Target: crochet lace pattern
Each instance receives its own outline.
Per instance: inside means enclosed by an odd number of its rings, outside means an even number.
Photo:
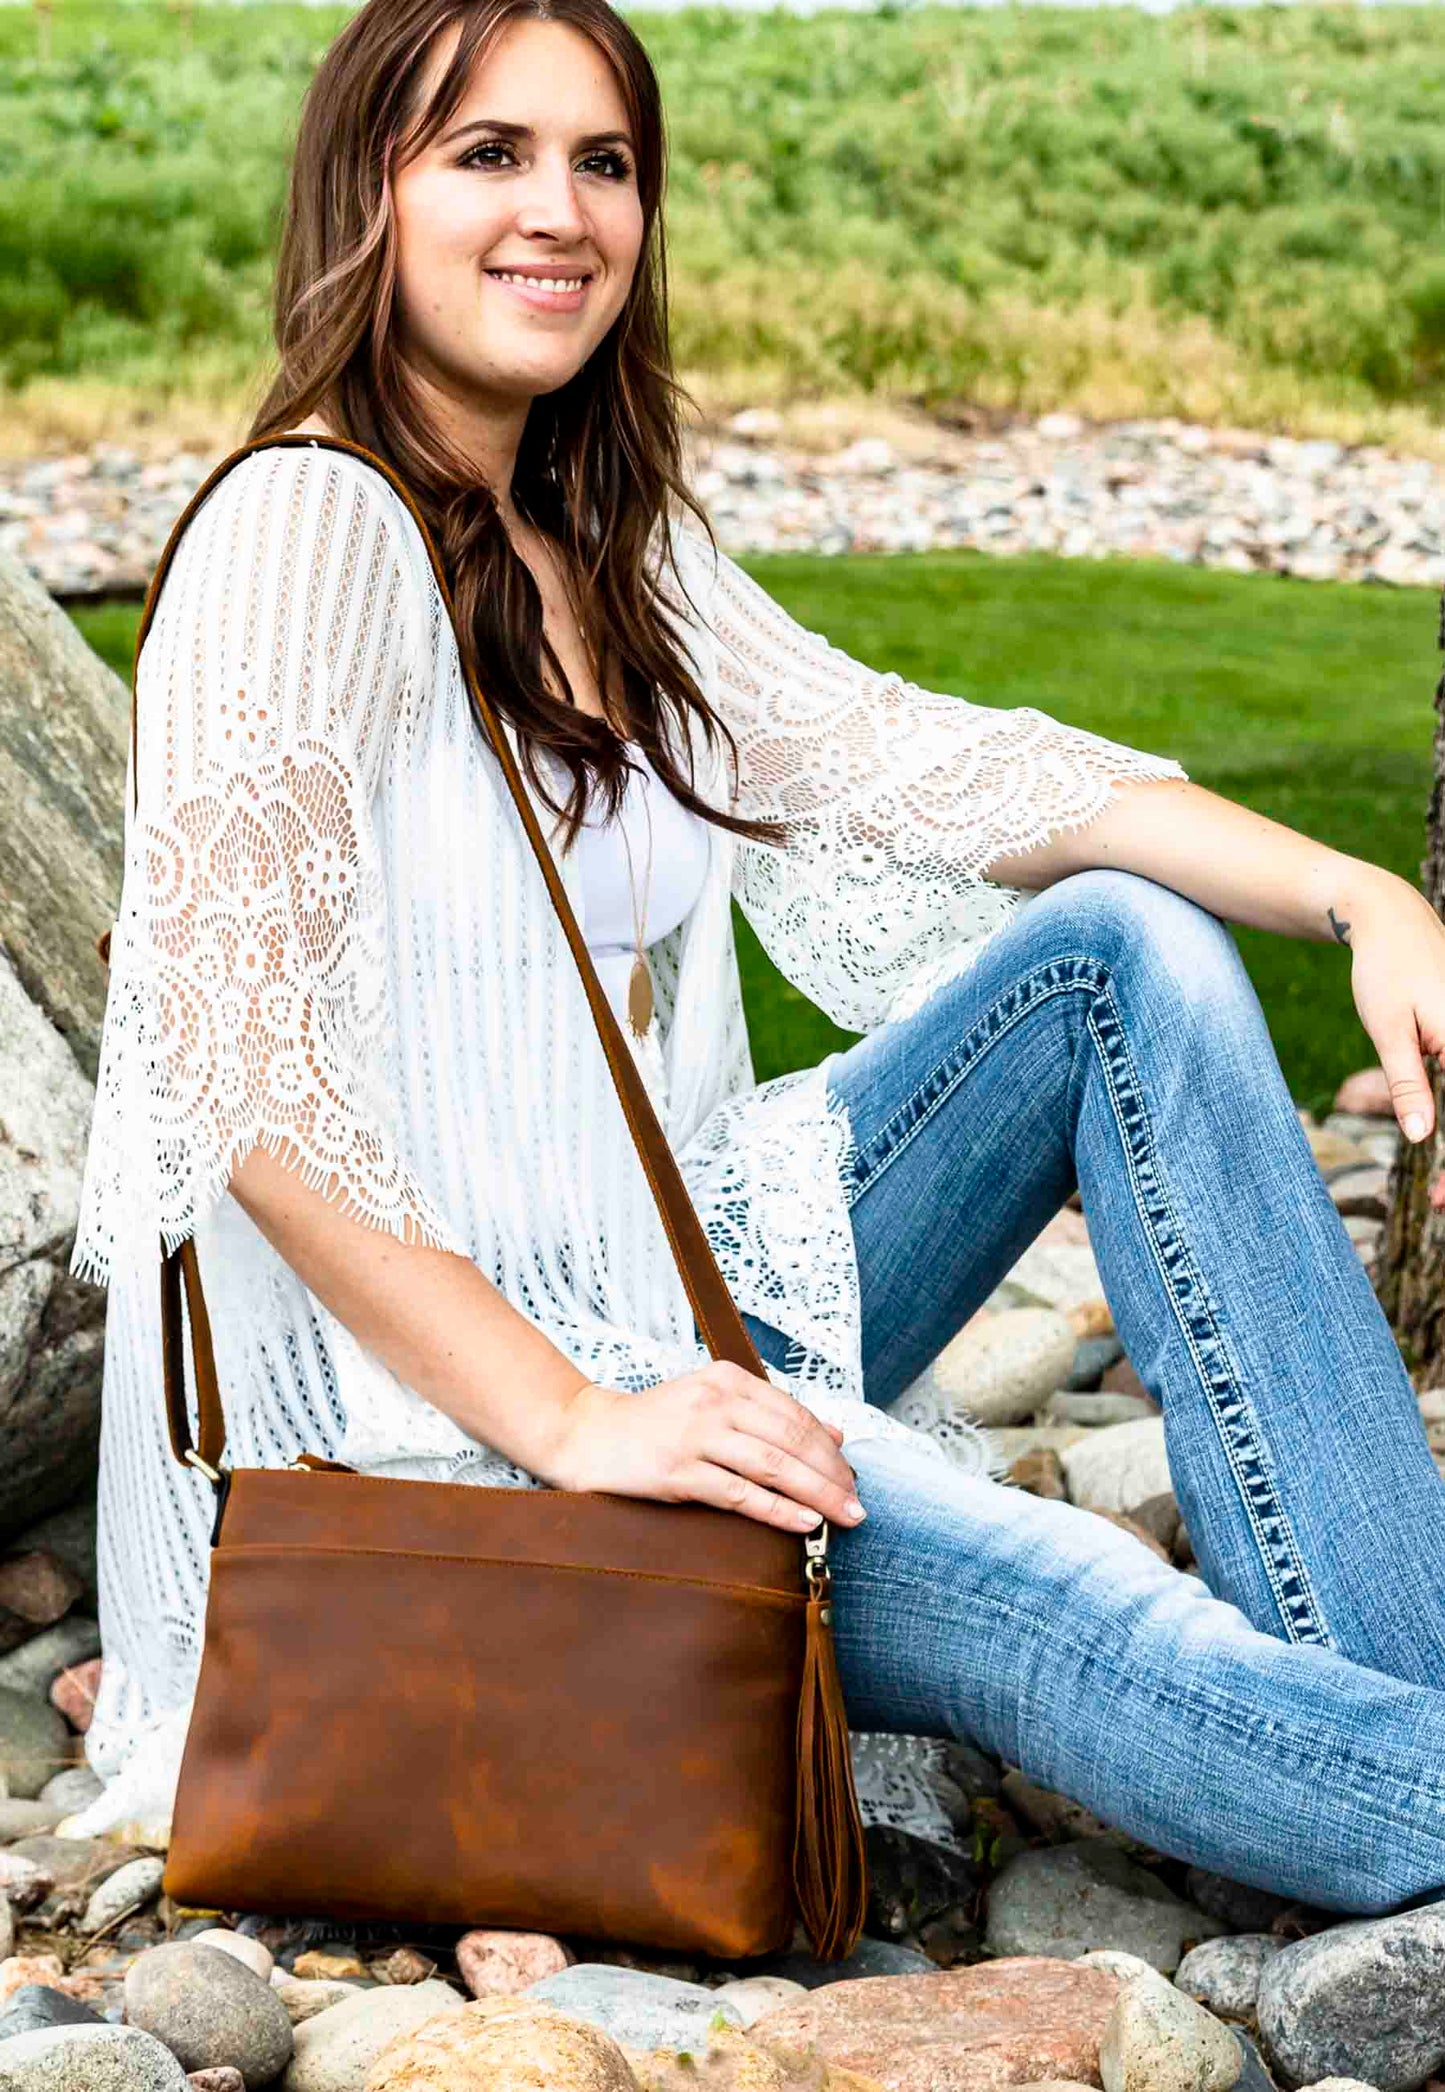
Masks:
[[[170,1458],[161,1397],[157,1250],[196,1236],[235,1464],[280,1464],[304,1448],[355,1463],[515,1487],[537,1480],[402,1384],[312,1293],[226,1190],[235,1166],[260,1144],[366,1225],[470,1259],[593,1380],[632,1391],[691,1370],[706,1357],[614,1092],[570,952],[462,679],[455,640],[415,524],[386,481],[359,458],[302,447],[259,451],[235,466],[197,511],[179,546],[138,664],[138,809],[127,794],[124,875],[72,1271],[108,1285],[98,1561],[105,1674],[87,1753],[104,1778],[137,1764],[83,1819],[92,1830],[164,1802],[164,1747],[193,1683],[203,1616],[211,1509],[207,1484]],[[787,1366],[769,1375],[855,1439],[894,1435],[982,1470],[984,1442],[969,1432],[948,1450],[863,1399],[856,1267],[841,1174],[851,1134],[826,1082],[831,1063],[755,1084],[732,939],[734,899],[785,976],[840,1024],[866,1031],[908,1012],[1010,919],[1022,895],[985,877],[992,861],[1094,817],[1121,779],[1183,776],[1176,764],[1087,735],[1032,710],[994,711],[866,667],[791,619],[739,566],[683,527],[665,593],[710,701],[738,739],[738,775],[701,733],[691,743],[698,790],[713,803],[798,824],[786,854],[711,826],[708,876],[686,921],[651,949],[658,1008],[637,1056],[735,1299],[789,1336]],[[558,862],[577,906],[575,865]]]

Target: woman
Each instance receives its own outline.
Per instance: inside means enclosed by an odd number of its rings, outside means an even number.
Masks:
[[[1445,1888],[1445,1503],[1398,1352],[1313,1165],[1223,918],[1351,944],[1356,995],[1412,1139],[1433,1127],[1421,1052],[1445,1043],[1445,931],[1408,885],[1190,786],[1176,766],[1021,711],[988,711],[864,668],[793,622],[692,524],[667,531],[668,496],[683,505],[662,283],[662,126],[653,72],[630,30],[599,0],[370,0],[329,50],[303,111],[277,289],[280,369],[251,431],[335,433],[389,457],[436,527],[467,648],[514,737],[611,995],[638,1018],[636,1051],[769,1378],[707,1361],[620,1113],[569,952],[461,682],[457,648],[405,506],[364,461],[304,446],[249,457],[207,498],[183,537],[140,662],[138,778],[75,1270],[109,1280],[101,1538],[105,1677],[88,1753],[111,1785],[77,1830],[164,1808],[197,1657],[211,1492],[168,1458],[157,1385],[155,1236],[197,1238],[238,1465],[318,1450],[379,1472],[700,1501],[793,1529],[831,1522],[840,1676],[854,1728],[971,1737],[1152,1844],[1235,1877],[1342,1910],[1379,1911]],[[1173,1478],[1206,1581],[1180,1574],[1102,1519],[998,1485],[973,1438],[950,1457],[885,1411],[986,1296],[1077,1182],[1127,1353],[1162,1401]],[[754,1088],[730,936],[733,893],[788,978],[863,1041],[810,1070]]]

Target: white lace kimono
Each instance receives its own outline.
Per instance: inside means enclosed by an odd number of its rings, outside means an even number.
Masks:
[[[258,453],[233,468],[188,526],[139,661],[139,813],[127,811],[125,866],[73,1271],[108,1284],[98,1552],[105,1676],[86,1752],[111,1789],[74,1828],[164,1813],[198,1658],[213,1492],[168,1451],[159,1368],[158,1242],[197,1238],[235,1464],[278,1464],[307,1447],[359,1466],[518,1486],[533,1480],[409,1390],[312,1295],[227,1192],[229,1172],[256,1142],[294,1161],[366,1223],[467,1256],[593,1380],[633,1390],[688,1370],[706,1357],[621,1112],[575,969],[521,824],[466,698],[453,637],[415,524],[384,478],[357,458],[303,447]],[[782,1383],[856,1439],[908,1428],[862,1400],[857,1272],[839,1168],[850,1130],[825,1097],[827,1064],[755,1087],[739,993],[729,902],[734,895],[785,976],[843,1026],[866,1031],[912,1009],[1013,913],[1022,896],[980,877],[989,862],[1096,815],[1117,779],[1178,775],[1177,766],[1060,725],[1031,709],[990,711],[868,669],[794,621],[692,526],[680,533],[675,614],[706,695],[738,739],[742,812],[792,817],[798,840],[785,855],[709,826],[709,871],[689,917],[653,949],[659,1011],[638,1055],[735,1299],[793,1340]],[[694,738],[703,796],[727,804],[729,767]]]

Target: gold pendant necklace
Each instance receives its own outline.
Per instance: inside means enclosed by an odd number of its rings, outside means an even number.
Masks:
[[[640,776],[644,810],[647,819],[648,845],[642,900],[639,906],[630,845],[625,819],[625,809],[619,812],[618,818],[627,859],[635,929],[635,954],[630,972],[627,1000],[628,1023],[635,1037],[641,1040],[650,1028],[655,1006],[654,987],[643,940],[646,901],[650,880],[653,838],[650,805],[645,788],[646,778]]]

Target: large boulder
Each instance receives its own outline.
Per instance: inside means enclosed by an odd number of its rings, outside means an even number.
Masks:
[[[124,685],[84,642],[72,623],[19,562],[0,554],[0,1089],[6,1104],[0,1123],[0,1541],[75,1498],[95,1473],[105,1293],[69,1275],[107,982],[95,942],[113,918],[120,890],[124,782],[129,700]]]
[[[72,622],[19,560],[0,552],[0,939],[26,994],[66,1039],[85,1073],[94,1081],[107,979],[95,942],[113,919],[121,884],[123,795],[129,723],[129,695],[123,683],[84,641]]]

